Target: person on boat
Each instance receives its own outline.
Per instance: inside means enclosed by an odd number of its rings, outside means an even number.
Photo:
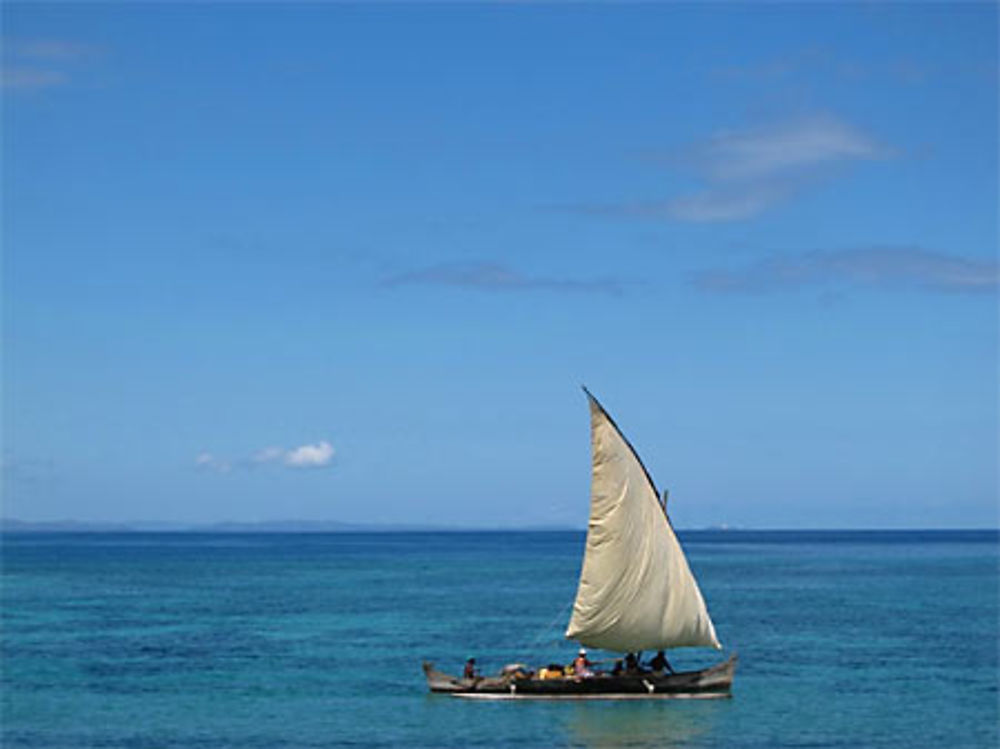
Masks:
[[[581,647],[576,658],[573,662],[573,672],[575,677],[580,678],[591,678],[595,675],[591,668],[594,664],[587,659],[587,653],[586,649]]]
[[[628,652],[625,657],[625,673],[632,675],[640,673],[638,660],[634,653]]]
[[[472,680],[477,677],[474,657],[469,657],[466,662],[463,673],[463,678]]]
[[[668,673],[674,673],[674,670],[667,659],[663,650],[659,650],[649,664],[650,671],[659,672],[665,671]]]

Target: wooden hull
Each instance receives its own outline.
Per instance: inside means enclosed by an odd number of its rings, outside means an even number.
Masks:
[[[425,662],[423,666],[430,691],[464,698],[487,699],[619,699],[722,698],[729,697],[737,660],[734,654],[727,661],[703,670],[670,674],[646,674],[613,676],[609,674],[600,674],[590,678],[575,679],[571,677],[552,679],[489,677],[470,680],[456,678],[435,670],[432,664]]]

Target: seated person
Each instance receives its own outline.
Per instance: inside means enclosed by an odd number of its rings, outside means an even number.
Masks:
[[[625,673],[627,674],[634,675],[640,673],[640,671],[637,657],[632,652],[626,654],[625,661]]]
[[[660,650],[649,663],[650,669],[655,672],[660,672],[665,671],[668,673],[674,673],[674,670],[667,659],[663,650]]]
[[[580,648],[577,658],[573,661],[573,669],[574,675],[578,678],[590,678],[594,676],[594,672],[590,669],[594,664],[587,659],[585,648]]]

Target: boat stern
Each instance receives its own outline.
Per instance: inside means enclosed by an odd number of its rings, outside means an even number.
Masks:
[[[424,661],[422,665],[428,687],[431,692],[442,693],[451,693],[460,691],[464,688],[458,679],[442,672],[435,670],[432,662]]]
[[[737,654],[733,653],[726,661],[717,665],[704,670],[699,675],[697,682],[697,686],[702,689],[723,690],[729,690],[733,681],[738,658]]]

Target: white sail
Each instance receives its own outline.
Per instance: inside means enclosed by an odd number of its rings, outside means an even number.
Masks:
[[[593,466],[590,516],[584,560],[577,595],[566,636],[591,647],[623,652],[693,646],[721,648],[701,594],[651,480],[633,449],[598,402],[589,393]]]

